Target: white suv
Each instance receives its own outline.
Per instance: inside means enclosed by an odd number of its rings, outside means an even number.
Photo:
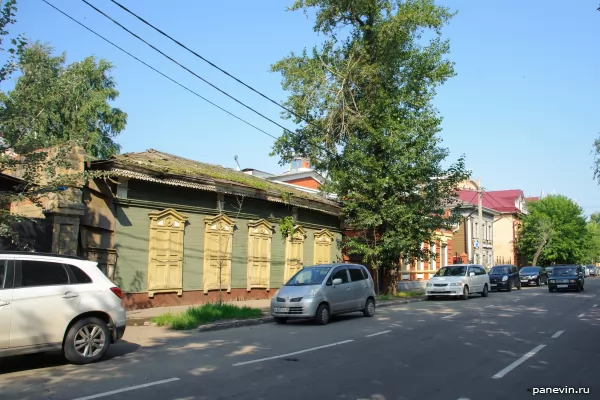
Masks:
[[[107,353],[109,346],[123,336],[126,322],[126,312],[122,305],[122,292],[98,268],[96,263],[77,257],[41,253],[13,252],[1,251],[0,256],[0,357],[57,350],[61,350],[68,361],[77,364],[86,364],[98,361]]]

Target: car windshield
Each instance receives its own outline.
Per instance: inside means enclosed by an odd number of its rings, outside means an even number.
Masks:
[[[577,267],[561,267],[559,268],[554,268],[552,272],[553,277],[554,276],[568,276],[577,275]]]
[[[466,270],[466,266],[453,266],[451,267],[443,267],[439,270],[437,272],[434,276],[435,277],[459,276],[461,276],[465,275]]]
[[[294,275],[284,286],[293,286],[316,285],[320,285],[324,280],[331,268],[332,267],[305,267]]]
[[[586,267],[590,270],[594,270],[596,268],[592,266],[590,266]]]
[[[495,266],[490,270],[490,274],[509,274],[510,272],[509,267],[503,266]]]
[[[539,272],[539,271],[538,267],[525,267],[520,270],[520,273],[530,274],[534,274]]]

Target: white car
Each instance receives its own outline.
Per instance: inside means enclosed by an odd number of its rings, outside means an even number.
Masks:
[[[490,285],[489,277],[484,267],[476,264],[455,264],[440,268],[437,272],[428,282],[426,286],[426,293],[428,300],[438,296],[450,296],[459,297],[466,300],[470,294],[479,293],[484,297],[488,296]]]
[[[122,305],[122,292],[97,268],[97,263],[77,257],[40,253],[18,252],[0,252],[0,357],[61,350],[68,361],[77,364],[86,364],[98,361],[107,353],[109,346],[123,336],[126,324],[126,312]]]

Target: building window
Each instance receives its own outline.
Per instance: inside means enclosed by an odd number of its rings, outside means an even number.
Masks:
[[[232,249],[232,242],[234,226],[234,221],[224,214],[220,214],[212,218],[206,218],[205,225],[204,259],[203,272],[203,288],[205,295],[210,290],[224,290],[231,291],[231,271]]]
[[[171,209],[166,209],[162,211],[156,211],[149,213],[150,223],[149,257],[148,266],[148,296],[153,298],[155,293],[166,292],[177,292],[178,295],[182,296],[183,245],[185,224],[188,218]]]
[[[314,265],[323,264],[327,264],[331,263],[332,243],[334,239],[333,235],[327,230],[321,230],[314,234]]]
[[[264,219],[249,223],[248,261],[247,270],[247,290],[249,291],[253,288],[261,288],[269,290],[270,286],[271,247],[273,229],[270,223]]]
[[[306,232],[300,225],[295,225],[292,232],[288,237],[286,241],[286,252],[284,276],[284,283],[288,281],[294,274],[303,268],[303,263],[304,241],[306,237]]]

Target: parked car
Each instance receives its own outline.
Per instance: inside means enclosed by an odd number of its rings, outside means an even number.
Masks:
[[[587,267],[582,265],[583,266],[581,266],[584,272],[584,275],[585,277],[589,277],[590,275],[590,271]]]
[[[527,266],[529,267],[524,267],[519,271],[520,279],[522,285],[535,285],[539,286],[542,284],[548,284],[548,277],[544,270],[540,267],[536,266]]]
[[[122,305],[122,292],[99,269],[96,262],[88,261],[81,258],[52,254],[21,252],[0,252],[0,357],[61,350],[68,361],[77,364],[86,364],[98,361],[104,357],[110,346],[124,335],[126,324],[126,312]]]
[[[587,268],[589,272],[588,276],[595,277],[598,275],[597,271],[597,267],[592,265],[588,265]]]
[[[550,277],[552,273],[553,267],[551,266],[547,266],[549,267],[544,267],[543,269],[547,276]]]
[[[375,313],[376,304],[375,300],[374,281],[365,266],[352,264],[323,264],[303,268],[299,271],[283,286],[276,293],[271,300],[271,314],[278,324],[284,324],[290,319],[312,318],[319,324],[324,325],[328,323],[332,315],[361,311],[365,317],[372,317]]]
[[[550,292],[561,290],[574,290],[578,292],[584,290],[584,274],[580,267],[576,265],[563,265],[559,266],[555,266],[549,280],[548,288]]]
[[[490,286],[490,278],[483,266],[474,264],[455,264],[440,268],[432,278],[427,282],[426,289],[427,298],[431,299],[437,296],[443,296],[460,297],[465,300],[473,293],[480,293],[483,297],[487,297]]]
[[[497,265],[492,267],[489,273],[490,285],[490,290],[504,290],[511,291],[513,287],[519,290],[521,289],[521,284],[518,267],[511,265]]]

